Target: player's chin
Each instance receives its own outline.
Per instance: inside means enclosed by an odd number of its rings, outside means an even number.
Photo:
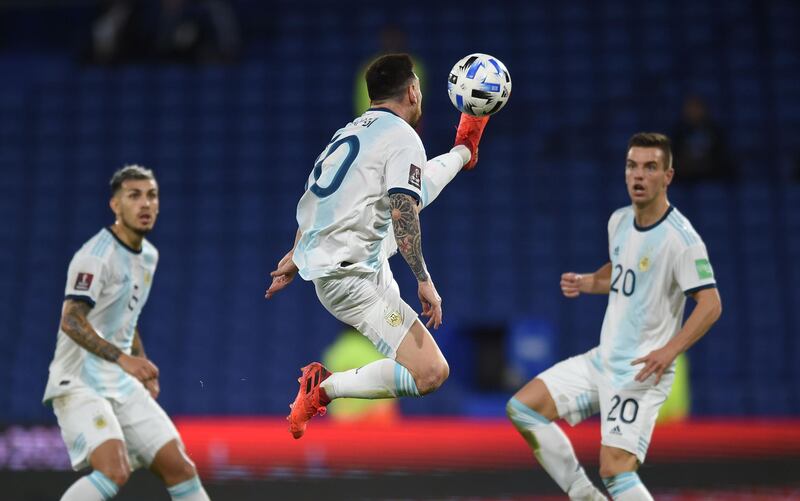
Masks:
[[[153,229],[154,225],[154,221],[144,224],[140,224],[134,227],[134,231],[141,236],[144,236],[150,233]]]

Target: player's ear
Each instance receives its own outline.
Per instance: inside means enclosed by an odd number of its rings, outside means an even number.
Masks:
[[[665,175],[665,179],[666,181],[665,186],[669,186],[670,185],[675,173],[674,168],[670,167],[666,170]]]
[[[110,198],[109,202],[109,206],[114,214],[118,215],[119,204],[119,200],[117,196],[115,195]]]
[[[412,81],[409,85],[407,89],[407,94],[409,101],[412,105],[416,105],[418,99],[416,91],[414,82]]]

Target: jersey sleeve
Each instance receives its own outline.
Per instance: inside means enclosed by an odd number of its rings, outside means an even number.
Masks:
[[[103,261],[97,257],[78,253],[73,258],[69,266],[67,281],[65,292],[65,299],[74,299],[86,302],[93,307],[100,295],[106,278],[104,275],[105,266]]]
[[[620,223],[624,216],[624,208],[615,211],[610,217],[607,225],[608,237],[608,241],[609,261],[613,260],[611,247],[614,235],[618,228]]]
[[[701,289],[716,287],[716,283],[712,266],[711,266],[705,245],[701,242],[684,247],[680,252],[676,261],[674,270],[675,278],[685,295],[689,295]]]
[[[419,203],[422,198],[422,170],[426,161],[424,151],[417,142],[409,140],[401,142],[388,156],[386,166],[386,185],[389,194],[402,193],[412,196]]]

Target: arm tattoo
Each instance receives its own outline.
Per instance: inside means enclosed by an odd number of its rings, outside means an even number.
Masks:
[[[134,331],[134,335],[131,348],[131,356],[138,356],[142,357],[147,358],[146,355],[139,331],[137,326]]]
[[[423,282],[429,279],[422,253],[420,224],[415,202],[411,196],[399,193],[390,195],[391,213],[395,236],[399,251],[407,262],[418,281]]]
[[[95,355],[111,362],[116,362],[122,352],[121,350],[98,335],[86,318],[91,306],[84,302],[69,299],[65,301],[63,314],[61,320],[61,329],[74,341],[80,346]]]

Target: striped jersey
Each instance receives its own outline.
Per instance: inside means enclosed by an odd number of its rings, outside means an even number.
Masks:
[[[421,200],[422,172],[426,162],[426,154],[419,136],[407,122],[387,109],[374,108],[337,131],[330,142],[318,157],[307,181],[306,189],[297,206],[297,221],[302,235],[294,251],[293,260],[304,280],[356,272],[375,272],[387,258],[382,250],[382,242],[389,232],[391,220],[389,194],[404,193]]]
[[[600,345],[593,361],[600,371],[610,376],[611,381],[619,387],[631,382],[642,366],[631,366],[631,361],[663,346],[681,329],[686,297],[695,291],[717,286],[704,243],[689,221],[671,205],[659,221],[648,227],[640,227],[635,223],[633,206],[627,206],[614,212],[608,222],[609,252],[612,269],[609,299],[602,327]]]
[[[107,341],[121,349],[125,354],[130,354],[138,317],[148,298],[158,259],[158,253],[155,247],[144,238],[141,250],[137,251],[127,246],[108,228],[104,228],[82,246],[73,257],[68,268],[65,298],[84,301],[92,306],[86,318],[97,333]],[[105,398],[120,399],[131,393],[135,386],[141,383],[115,363],[107,361],[85,350],[59,329],[54,357],[49,368],[49,377],[44,397],[45,403],[78,387],[89,387]]]

